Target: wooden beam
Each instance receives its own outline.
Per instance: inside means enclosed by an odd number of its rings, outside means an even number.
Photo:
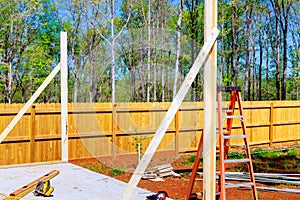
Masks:
[[[203,135],[204,133],[203,142],[203,171],[204,175],[203,180],[203,200],[211,200],[216,198],[216,182],[215,178],[216,168],[216,82],[217,60],[217,42],[215,42],[210,52],[209,56],[204,65],[204,81],[203,85],[204,95],[204,120]],[[205,0],[204,15],[204,38],[205,42],[210,36],[210,32],[217,26],[217,0]]]
[[[60,51],[61,71],[61,160],[64,161],[68,162],[68,126],[67,128],[68,122],[68,77],[67,56],[67,33],[65,32],[61,32],[60,35]]]
[[[141,178],[142,174],[145,170],[150,162],[156,150],[165,134],[166,131],[174,117],[195,78],[204,62],[205,62],[210,51],[217,38],[219,31],[216,27],[211,31],[210,35],[205,42],[203,47],[197,57],[193,65],[181,86],[173,101],[168,110],[156,132],[141,160],[131,178],[127,186],[122,194],[120,199],[125,200],[130,198],[134,190]]]
[[[0,136],[0,143],[1,143],[14,127],[18,122],[31,106],[38,97],[46,87],[60,70],[60,62],[52,71],[45,80],[42,84],[31,97],[18,113],[13,119],[7,127],[5,128]]]

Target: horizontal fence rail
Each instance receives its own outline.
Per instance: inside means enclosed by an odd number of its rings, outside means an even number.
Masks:
[[[68,105],[68,118],[69,160],[93,157],[110,157],[114,159],[118,156],[123,155],[137,154],[137,146],[139,142],[142,154],[146,149],[171,103],[118,103],[113,105],[109,103],[78,103]],[[0,165],[5,165],[38,162],[56,161],[61,159],[61,133],[60,104],[35,104],[26,112],[22,118],[0,145]],[[300,142],[300,101],[266,101],[264,102],[243,102],[244,113],[249,141],[252,146],[266,145],[270,146],[277,145],[286,145]],[[158,152],[172,152],[176,155],[186,152],[196,152],[203,129],[203,102],[186,102],[181,105],[158,148]],[[4,130],[23,105],[19,104],[0,104],[0,131]],[[234,120],[232,134],[239,134],[241,127],[238,120]],[[233,139],[230,144],[239,145],[239,141]]]

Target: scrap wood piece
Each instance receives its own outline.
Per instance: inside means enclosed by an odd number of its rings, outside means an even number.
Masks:
[[[167,169],[173,169],[172,165],[170,164],[166,164],[164,165],[156,166],[150,169],[153,171],[161,171]]]
[[[171,177],[169,176],[177,177],[181,177],[181,175],[174,172],[171,164],[166,164],[168,165],[163,165],[154,167],[152,168],[148,171],[143,173],[142,178],[142,179],[146,179],[150,180],[154,179],[154,181],[160,180],[162,180],[157,178]]]
[[[142,179],[153,179],[157,178],[157,174],[156,174],[152,172],[145,172],[144,174],[143,172]]]
[[[59,174],[59,171],[57,170],[53,170],[48,173],[33,181],[18,189],[13,192],[6,198],[3,200],[12,200],[21,199],[19,198],[23,197],[29,193],[34,190],[37,185],[39,181],[47,181],[51,179]]]

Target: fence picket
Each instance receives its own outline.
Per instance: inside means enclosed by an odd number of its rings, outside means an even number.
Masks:
[[[143,150],[145,150],[170,104],[171,103],[118,103],[115,111],[114,124],[113,123],[113,112],[111,103],[97,103],[92,105],[88,104],[69,104],[68,124],[69,146],[69,159],[75,159],[93,156],[99,157],[123,154],[137,154],[134,142],[139,139]],[[60,122],[60,104],[35,104],[35,108],[25,113],[22,119],[0,145],[0,165],[18,164],[32,162],[54,161],[61,159]],[[250,139],[252,145],[283,145],[291,142],[300,144],[300,101],[269,101],[267,102],[244,102],[245,118]],[[195,102],[185,102],[180,108],[175,118],[170,125],[164,138],[159,146],[159,151],[173,151],[174,155],[188,151],[196,151],[203,126],[203,103]],[[19,104],[0,104],[0,131],[4,130],[23,105]],[[237,124],[233,128],[233,134],[237,134],[240,130]],[[49,152],[46,156],[44,152]]]

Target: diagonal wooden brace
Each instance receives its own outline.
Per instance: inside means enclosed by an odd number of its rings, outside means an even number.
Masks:
[[[149,164],[165,133],[181,104],[200,69],[206,60],[217,38],[219,31],[216,27],[211,32],[207,40],[204,44],[193,65],[181,86],[172,103],[162,121],[155,134],[148,147],[131,178],[120,199],[123,200],[129,200],[135,188],[140,180],[143,173],[146,169]]]

